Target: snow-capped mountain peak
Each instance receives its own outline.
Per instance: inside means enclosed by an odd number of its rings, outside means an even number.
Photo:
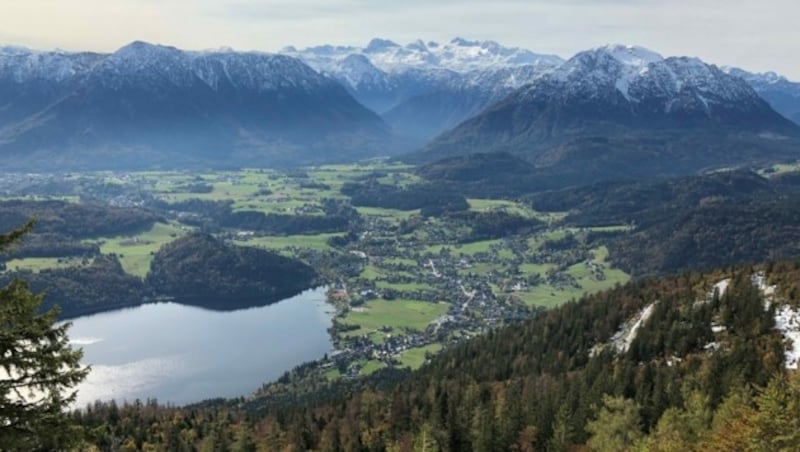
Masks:
[[[609,45],[578,53],[554,71],[550,79],[555,80],[571,92],[576,92],[589,97],[607,95],[612,91],[617,91],[628,101],[637,103],[656,95],[660,98],[667,99],[683,96],[696,97],[706,109],[714,99],[745,99],[751,103],[754,94],[743,84],[719,70],[716,66],[710,65],[695,57],[674,57],[664,58],[659,54],[639,46]]]
[[[664,59],[660,54],[640,46],[616,44],[610,44],[598,49],[607,53],[622,64],[640,69],[645,68],[651,63],[661,61]]]
[[[374,66],[367,57],[361,54],[352,54],[339,61],[332,66],[330,75],[344,82],[352,88],[356,89],[364,84],[370,84],[378,86],[385,86],[387,83],[387,75],[382,71]]]
[[[400,47],[398,44],[390,40],[383,39],[379,38],[373,38],[364,50],[365,53],[374,53],[384,51],[388,49],[396,47]]]
[[[125,86],[151,87],[161,90],[167,80],[172,86],[184,88],[206,86],[214,90],[224,85],[236,89],[245,89],[261,92],[273,90],[282,87],[317,87],[334,83],[297,59],[261,52],[236,52],[226,48],[203,51],[186,51],[171,47],[135,41],[106,56],[90,75],[98,84],[117,91]]]
[[[78,75],[86,72],[102,59],[103,55],[89,52],[73,53],[60,50],[56,51],[39,51],[17,46],[2,46],[0,50],[0,78],[7,78],[19,83],[34,79],[41,81],[59,83]]]
[[[153,64],[165,58],[183,57],[186,54],[174,47],[153,44],[142,41],[134,41],[120,48],[109,56],[108,60],[113,61],[118,64],[131,64],[136,65],[149,64]]]
[[[756,92],[766,100],[779,112],[796,123],[800,124],[800,83],[788,80],[787,78],[774,72],[755,73],[746,71],[735,67],[722,67],[721,70],[728,74],[742,79],[755,89]]]
[[[375,38],[364,48],[341,46],[319,46],[298,50],[293,47],[285,47],[281,53],[301,58],[317,70],[329,71],[335,63],[352,54],[365,54],[376,67],[386,72],[396,72],[411,69],[445,69],[461,73],[476,70],[496,69],[500,67],[531,65],[552,68],[564,62],[560,57],[553,55],[542,55],[523,49],[505,47],[493,41],[472,41],[461,38],[456,38],[447,43],[426,42],[418,40],[403,46],[390,40]]]
[[[20,46],[6,45],[8,46],[0,46],[0,56],[11,56],[28,55],[36,52],[28,48]]]
[[[765,85],[770,85],[788,82],[786,77],[775,72],[771,71],[759,73],[749,72],[736,67],[724,66],[719,69],[729,74],[742,78],[752,84]]]

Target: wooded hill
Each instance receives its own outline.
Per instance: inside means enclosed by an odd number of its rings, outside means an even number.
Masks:
[[[144,280],[125,272],[116,255],[98,255],[86,260],[86,265],[63,268],[44,269],[38,272],[26,271],[0,273],[0,285],[6,284],[14,278],[25,279],[35,293],[46,293],[41,309],[59,306],[61,319],[139,305],[163,296],[185,303],[220,310],[232,310],[269,304],[297,294],[313,286],[317,273],[305,263],[264,250],[229,245],[208,235],[190,234],[165,246],[154,255],[150,273]]]
[[[707,269],[729,265],[800,258],[800,186],[794,173],[767,179],[746,169],[673,179],[627,182],[605,182],[582,187],[538,193],[526,198],[536,210],[569,212],[563,223],[577,227],[626,224],[632,226],[632,232],[619,234],[615,237],[594,235],[596,239],[609,244],[611,262],[635,276],[660,275],[692,269]]]
[[[139,208],[120,208],[90,203],[71,203],[64,201],[45,201],[12,200],[0,202],[0,231],[9,231],[20,227],[32,219],[36,222],[35,228],[2,257],[15,258],[13,257],[84,256],[99,254],[98,246],[83,242],[82,239],[128,234],[148,229],[162,217],[155,212]]]
[[[251,450],[437,450],[461,451],[508,450],[572,450],[586,445],[592,450],[791,450],[800,444],[800,376],[786,370],[786,348],[790,345],[776,327],[776,311],[796,309],[800,303],[800,263],[786,262],[759,267],[743,267],[636,282],[547,311],[521,324],[506,327],[451,348],[389,390],[359,390],[332,402],[300,404],[271,411],[269,400],[260,400],[258,412],[220,403],[184,409],[160,408],[153,403],[122,407],[98,404],[75,416],[87,433],[87,441],[100,447],[122,443],[138,449],[185,450],[200,447]],[[764,304],[772,290],[775,284],[774,301]],[[725,291],[718,283],[729,280]]]
[[[205,307],[229,310],[253,305],[257,303],[266,304],[294,295],[310,287],[317,274],[312,268],[298,261],[262,249],[231,246],[212,236],[198,233],[185,236],[162,247],[155,255],[145,283],[156,293],[173,297],[182,303],[197,304]]]

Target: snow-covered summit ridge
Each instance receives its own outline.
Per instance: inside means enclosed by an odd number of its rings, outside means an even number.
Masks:
[[[715,66],[693,57],[664,57],[653,51],[638,46],[608,45],[578,53],[539,81],[545,84],[549,83],[562,92],[561,96],[577,96],[588,99],[609,95],[616,90],[627,101],[633,103],[649,102],[656,99],[663,104],[663,110],[668,113],[676,107],[675,101],[680,100],[681,106],[693,105],[710,113],[714,105],[731,102],[745,101],[744,108],[752,107],[760,98],[741,78],[727,74]]]
[[[720,69],[726,73],[742,78],[748,82],[768,85],[772,85],[784,82],[790,82],[786,77],[773,71],[763,72],[759,73],[755,72],[749,72],[740,68],[728,66],[722,66]]]
[[[295,58],[263,52],[236,52],[226,48],[204,51],[186,51],[170,46],[134,41],[109,54],[89,53],[78,53],[59,51],[38,51],[17,47],[0,47],[0,78],[10,78],[18,83],[33,80],[42,80],[62,82],[74,77],[84,76],[113,90],[128,84],[139,84],[145,80],[155,86],[166,80],[173,86],[190,87],[202,83],[213,89],[225,84],[235,87],[262,91],[283,87],[308,87],[330,85],[335,83]]]
[[[505,47],[493,41],[472,41],[462,38],[456,38],[447,43],[427,42],[418,40],[405,45],[401,45],[389,40],[374,38],[365,47],[324,45],[299,50],[293,47],[284,48],[281,53],[298,57],[319,70],[326,71],[330,70],[332,65],[350,55],[357,54],[366,55],[375,66],[386,72],[394,72],[412,69],[446,69],[462,73],[477,70],[495,69],[499,67],[531,65],[543,67],[554,67],[562,63],[563,59],[554,55],[538,54],[528,50],[515,47]]]
[[[606,53],[621,63],[627,66],[632,66],[636,68],[645,68],[651,63],[662,61],[664,58],[658,53],[640,46],[619,44],[609,44],[595,50],[601,51]]]
[[[101,54],[88,52],[70,52],[58,50],[54,51],[40,51],[18,46],[0,46],[0,78],[8,78],[16,82],[21,82],[31,80],[60,83],[88,71],[105,56]]]

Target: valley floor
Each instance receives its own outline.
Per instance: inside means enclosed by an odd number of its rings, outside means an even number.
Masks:
[[[528,318],[533,310],[556,306],[587,293],[608,289],[629,279],[627,274],[610,266],[607,247],[586,238],[591,233],[625,233],[627,225],[590,228],[563,227],[559,221],[565,214],[537,212],[517,200],[469,198],[469,212],[490,214],[499,213],[540,221],[543,226],[532,232],[478,240],[470,239],[472,226],[461,218],[422,216],[419,211],[356,206],[357,219],[340,232],[280,234],[245,228],[220,228],[214,234],[236,245],[268,249],[306,261],[317,269],[330,287],[328,299],[337,309],[331,333],[336,348],[315,364],[310,380],[330,380],[363,376],[387,367],[416,368],[441,349],[499,326]],[[188,201],[229,202],[234,211],[305,217],[324,216],[324,204],[333,200],[349,205],[350,199],[339,191],[344,184],[375,176],[380,183],[402,188],[420,181],[409,166],[379,163],[317,167],[291,173],[260,169],[198,173],[169,172],[99,173],[30,176],[40,184],[82,188],[35,195],[39,199],[66,199],[73,203],[90,192],[94,199],[114,206],[147,208],[155,203],[166,203],[161,220],[148,229],[133,234],[86,239],[86,243],[97,244],[102,254],[117,256],[125,272],[142,279],[148,274],[153,255],[161,246],[197,229],[204,215],[180,210]],[[36,272],[89,265],[94,258],[55,257],[19,258],[6,262],[7,271],[28,270]],[[10,199],[34,199],[34,195],[12,192],[13,176],[0,177],[0,189]]]

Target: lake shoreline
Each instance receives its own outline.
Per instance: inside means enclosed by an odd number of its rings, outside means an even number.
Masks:
[[[216,304],[206,298],[192,295],[183,297],[160,297],[144,299],[140,302],[134,303],[119,303],[111,305],[96,306],[70,309],[66,314],[59,313],[57,321],[62,322],[75,320],[82,317],[140,307],[148,305],[173,302],[185,306],[196,307],[218,312],[226,312],[263,307],[278,303],[301,294],[310,290],[315,290],[325,285],[307,287],[299,291],[287,291],[287,293],[273,295],[268,299],[244,299],[238,300],[231,304],[227,301],[222,304]],[[207,300],[196,303],[186,302],[187,299],[192,300]],[[55,305],[60,309],[62,307]]]
[[[78,408],[99,400],[125,401],[154,399],[177,406],[199,403],[205,400],[245,397],[266,382],[272,381],[299,365],[320,359],[335,349],[329,330],[335,313],[327,298],[328,286],[319,286],[271,304],[222,312],[190,305],[161,301],[75,318],[68,333],[75,347],[84,350],[83,364],[93,366],[89,376],[79,388]]]

